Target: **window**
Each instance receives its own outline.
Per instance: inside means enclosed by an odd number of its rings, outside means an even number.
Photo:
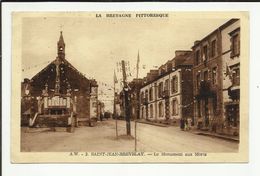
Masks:
[[[172,101],[172,116],[178,115],[177,101],[178,100],[174,99]]]
[[[214,67],[212,70],[212,81],[213,85],[215,85],[217,81],[217,67]]]
[[[204,71],[204,80],[205,82],[208,81],[208,71]]]
[[[213,40],[211,43],[211,57],[215,57],[216,53],[216,40]]]
[[[200,101],[198,101],[197,104],[197,113],[198,117],[201,117],[201,110]]]
[[[154,83],[154,96],[155,98],[159,96],[157,95],[158,93],[158,88],[157,83]]]
[[[234,68],[232,72],[232,82],[234,86],[240,85],[240,72],[239,68]]]
[[[169,83],[169,79],[168,79],[166,80],[165,81],[165,85],[164,90],[168,90]]]
[[[163,92],[164,96],[168,96],[169,94],[169,79],[167,79],[166,81],[165,79],[164,93]]]
[[[197,66],[200,62],[200,50],[197,50],[195,54],[195,63]]]
[[[142,117],[143,119],[145,117],[144,112],[145,114],[145,110],[143,106],[142,108]]]
[[[240,53],[240,28],[237,28],[237,29],[233,31],[230,33],[229,34],[231,38],[230,40],[231,42],[231,58],[232,58],[239,55]]]
[[[196,79],[196,86],[198,90],[200,86],[200,74],[201,73],[197,74]]]
[[[212,101],[213,107],[213,111],[214,115],[217,115],[217,96],[214,96]]]
[[[141,92],[141,102],[143,105],[144,101],[144,92]]]
[[[231,45],[231,57],[235,57],[235,56],[239,55],[240,51],[238,50],[240,50],[239,45],[239,37],[237,33],[236,35],[232,36],[231,41],[232,42]]]
[[[206,61],[208,58],[208,48],[206,44],[203,48],[203,61]]]
[[[150,108],[150,118],[153,118],[153,105],[151,103]]]
[[[163,87],[163,82],[160,82],[159,85],[158,89],[159,88],[158,92],[159,90],[158,94],[158,98],[161,98],[162,97]]]
[[[148,90],[145,90],[145,99],[147,102],[148,98]]]
[[[230,105],[226,106],[226,111],[227,121],[229,126],[233,126],[235,127],[239,126],[239,105],[237,104],[233,105]]]
[[[161,102],[159,102],[159,117],[163,117],[163,103]]]
[[[153,90],[152,86],[149,90],[149,100],[152,101],[153,99]]]
[[[173,76],[171,81],[172,93],[174,93],[178,91],[178,81],[177,76]]]

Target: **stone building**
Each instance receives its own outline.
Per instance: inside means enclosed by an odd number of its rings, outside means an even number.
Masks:
[[[232,43],[229,36],[227,36],[227,32],[236,27],[230,27],[237,25],[233,25],[239,21],[236,19],[232,19],[227,22],[221,26],[199,41],[195,41],[193,48],[192,46],[194,62],[193,71],[193,83],[194,87],[193,92],[195,101],[194,108],[194,114],[195,122],[198,128],[204,130],[210,130],[221,133],[223,132],[225,122],[227,119],[225,115],[224,104],[227,99],[227,92],[229,79],[226,75],[231,66],[230,59],[230,47]],[[236,43],[236,47],[238,48],[238,44]],[[235,59],[233,60],[239,61],[239,59]]]
[[[158,71],[152,71],[148,74],[144,80],[144,84],[140,90],[140,118],[145,119],[150,121],[161,122],[174,123],[178,122],[182,118],[192,118],[193,100],[192,83],[193,85],[192,76],[192,65],[193,60],[191,56],[191,51],[184,51],[180,50],[175,52],[175,57],[163,65],[159,67]]]
[[[54,119],[58,117],[64,118],[67,122],[71,120],[69,118],[72,114],[76,116],[79,121],[87,121],[96,116],[92,111],[93,107],[91,106],[96,103],[97,99],[97,90],[98,86],[95,80],[89,80],[73,66],[69,63],[65,56],[65,44],[62,32],[60,32],[60,37],[57,43],[57,56],[55,60],[54,60],[29,80],[27,79],[22,83],[21,90],[22,91],[21,112],[22,115],[27,115],[29,112],[29,116],[32,120],[33,124],[39,122],[43,123],[48,121],[48,119]],[[27,103],[30,102],[30,105]]]

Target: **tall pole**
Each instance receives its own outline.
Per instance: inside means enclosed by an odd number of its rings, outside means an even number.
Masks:
[[[115,85],[117,81],[116,79],[115,70],[114,73],[114,102],[113,113],[115,118],[116,128],[116,137],[118,140],[118,132],[117,121],[116,106],[116,98]]]
[[[139,50],[138,50],[137,63],[136,67],[137,69],[137,73],[136,77],[138,80],[139,70],[139,65],[140,59],[139,54]]]
[[[137,151],[137,118],[135,118],[135,151]],[[138,80],[139,72],[139,64],[140,60],[139,51],[138,49],[137,63],[136,67],[137,71],[136,79],[137,78]],[[138,108],[140,108],[139,105]]]
[[[56,72],[55,87],[55,95],[59,95],[60,89],[60,71],[59,67],[61,63],[60,59],[61,58],[57,57],[54,63],[55,63],[56,67]]]
[[[135,153],[137,150],[137,120],[135,120]]]
[[[129,92],[126,79],[126,75],[125,62],[124,60],[121,61],[122,65],[123,81],[124,86],[123,91],[124,89],[124,97],[125,103],[124,101],[125,107],[125,113],[126,125],[127,135],[129,135],[130,137],[131,133],[130,120],[129,102],[128,95]]]

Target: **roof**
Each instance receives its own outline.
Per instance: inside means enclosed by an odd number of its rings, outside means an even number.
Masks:
[[[193,65],[193,61],[192,54],[190,54],[185,60],[184,62],[179,65]]]
[[[187,67],[187,66],[189,67],[193,65],[192,52],[190,50],[185,53],[181,55],[175,56],[171,61],[179,61],[179,63],[177,63],[175,67],[178,68],[182,66]],[[142,88],[151,83],[158,80],[159,79],[165,76],[166,75],[176,71],[177,69],[173,70],[170,70],[166,72],[165,72],[162,74],[157,76],[152,80],[148,81],[141,86],[141,88]],[[159,69],[163,66],[167,65],[165,64],[163,64]],[[168,63],[169,61],[165,62]]]
[[[60,31],[60,37],[58,43],[60,44],[64,44],[65,45],[64,39],[63,38],[62,31]]]
[[[72,65],[65,59],[61,59],[60,71],[61,75],[60,76],[60,81],[61,93],[65,93],[68,85],[73,89],[79,89],[83,91],[90,91],[90,81]],[[54,60],[39,72],[32,78],[30,83],[33,89],[34,89],[33,93],[39,94],[44,87],[47,82],[49,89],[54,89],[55,85],[56,74],[55,69],[56,69],[55,60]]]

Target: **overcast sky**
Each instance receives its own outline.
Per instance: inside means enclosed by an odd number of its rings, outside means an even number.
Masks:
[[[22,35],[22,58],[23,78],[31,78],[47,65],[51,61],[55,59],[57,55],[57,42],[62,29],[63,35],[66,46],[66,59],[88,78],[91,77],[97,79],[99,86],[99,98],[105,102],[107,110],[112,110],[112,106],[113,92],[111,88],[113,85],[113,76],[115,68],[118,79],[120,79],[122,73],[117,70],[116,62],[123,59],[129,61],[132,76],[136,76],[136,64],[138,49],[140,54],[140,65],[139,76],[144,77],[149,70],[161,65],[174,57],[175,50],[190,50],[195,40],[199,40],[230,19],[209,19],[179,18],[172,16],[163,19],[153,18],[132,18],[128,19],[122,18],[113,18],[77,17],[43,17],[27,18],[23,18]],[[130,81],[134,77],[129,77]]]

